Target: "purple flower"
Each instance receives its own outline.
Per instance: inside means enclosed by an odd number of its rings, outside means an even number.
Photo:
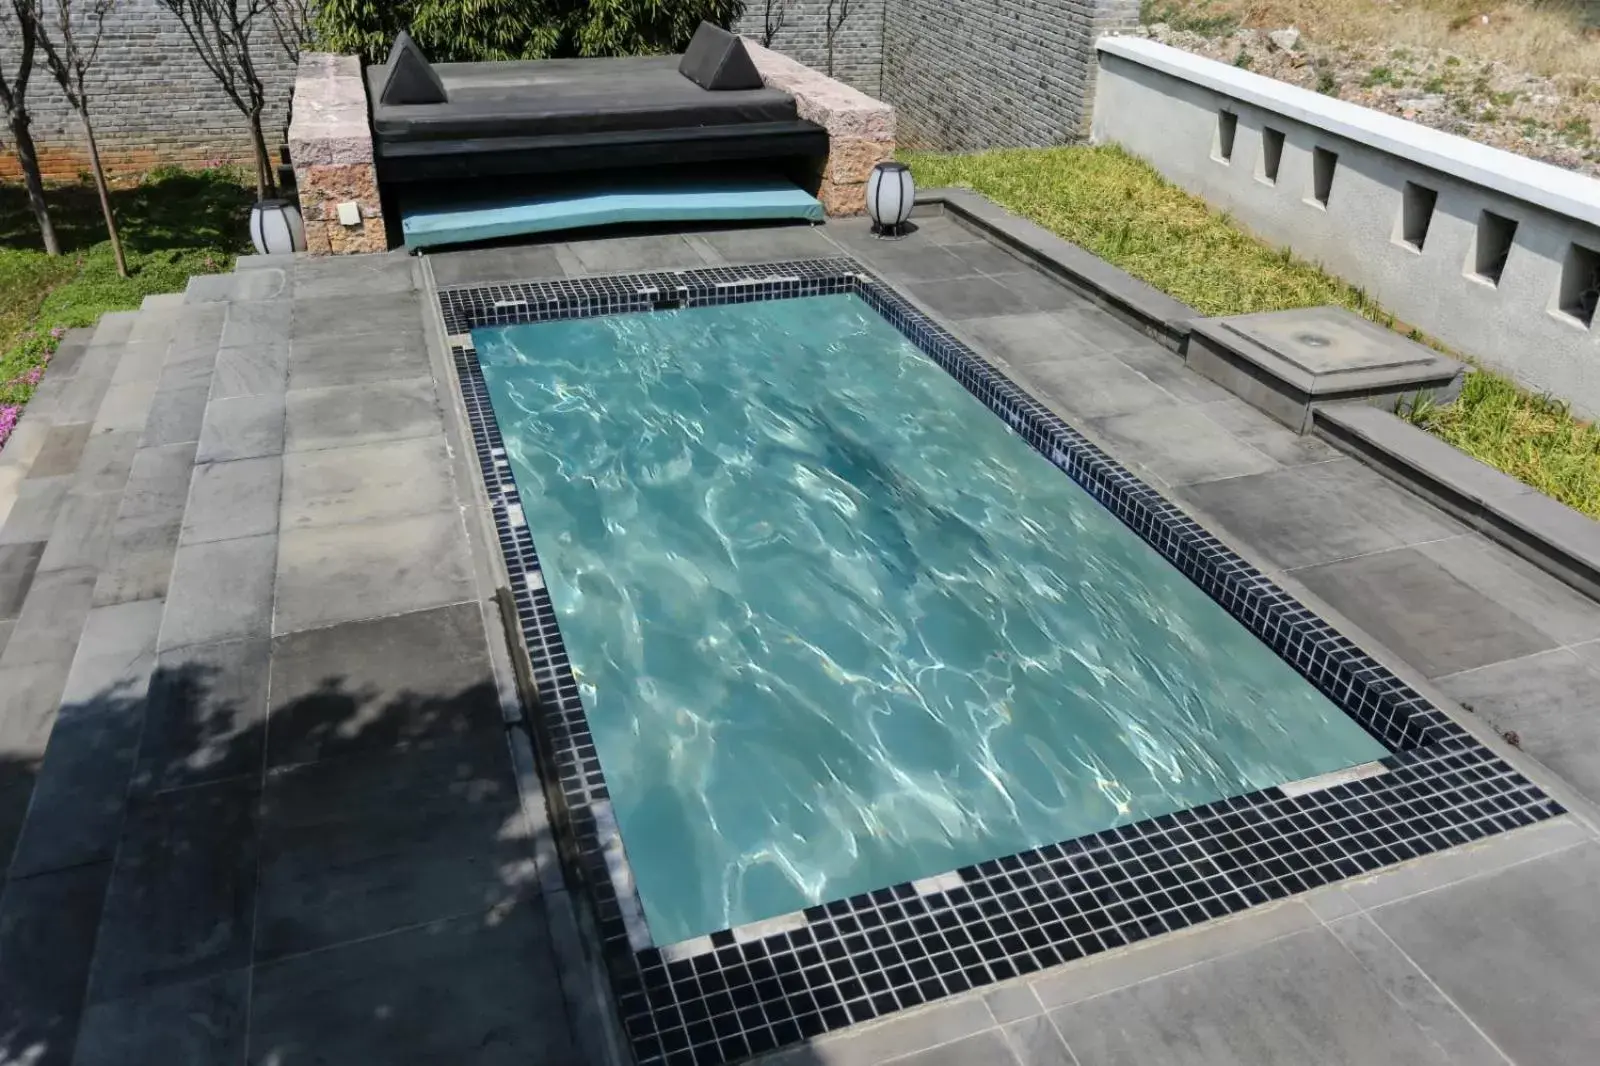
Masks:
[[[5,444],[15,427],[20,411],[20,407],[13,405],[0,406],[0,449]]]
[[[66,331],[65,327],[54,327],[49,331],[52,338],[59,341],[64,335]]]

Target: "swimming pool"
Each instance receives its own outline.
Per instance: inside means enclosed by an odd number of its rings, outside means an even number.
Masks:
[[[475,332],[474,343],[593,733],[631,868],[654,941],[666,944],[1381,757],[1388,751],[856,297],[842,294],[500,327]]]
[[[445,289],[438,299],[507,582],[500,599],[512,635],[525,716],[574,900],[590,915],[625,1036],[640,1063],[717,1065],[1208,920],[1561,813],[1562,807],[1388,670],[928,317],[846,258]],[[1290,785],[1270,786],[818,904],[799,912],[670,944],[645,922],[630,853],[645,844],[617,832],[616,805],[630,803],[629,782],[604,767],[553,593],[558,546],[542,533],[535,542],[472,334],[495,327],[779,301],[840,294],[855,295],[1045,461],[1089,497],[1388,750],[1378,763]],[[772,360],[752,345],[745,361]]]

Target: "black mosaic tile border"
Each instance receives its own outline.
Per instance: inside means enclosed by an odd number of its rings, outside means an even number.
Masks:
[[[555,811],[570,861],[594,906],[618,1009],[639,1062],[704,1066],[729,1062],[900,1010],[1173,930],[1562,813],[1562,808],[1418,694],[948,333],[848,259],[447,290],[439,294],[448,332],[537,320],[842,292],[854,292],[1390,748],[1383,773],[1295,796],[1273,788],[964,868],[926,892],[906,883],[807,909],[797,927],[763,936],[718,932],[695,954],[643,945],[625,860],[612,828],[609,796],[473,348],[457,347],[454,357],[539,693],[538,733],[564,809]]]

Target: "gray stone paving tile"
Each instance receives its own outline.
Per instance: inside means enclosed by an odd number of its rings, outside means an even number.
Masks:
[[[267,636],[272,622],[273,575],[278,553],[278,538],[270,535],[182,546],[178,549],[171,578],[161,639],[161,649]]]
[[[441,919],[499,909],[538,890],[532,847],[525,831],[503,735],[487,730],[412,751],[391,751],[316,762],[269,775],[263,801],[255,958],[266,960],[323,948]]]
[[[80,372],[68,381],[55,405],[52,418],[57,425],[78,422],[92,422],[96,416],[111,383],[109,375],[91,373],[85,368],[80,368]]]
[[[240,274],[206,275],[190,277],[184,296],[186,306],[196,306],[273,299],[284,291],[287,283],[282,270],[268,268],[246,271]]]
[[[267,705],[270,647],[267,640],[246,640],[178,648],[161,653],[149,687],[146,725],[134,778],[134,786],[142,793],[259,774],[262,764]]]
[[[1057,312],[1061,321],[1069,333],[1102,350],[1119,354],[1125,352],[1139,353],[1160,347],[1153,339],[1086,300],[1080,297],[1079,302]],[[1166,358],[1181,362],[1178,357],[1161,349]]]
[[[421,334],[421,296],[416,293],[403,292],[390,294],[309,298],[298,298],[293,301],[291,336],[294,341],[327,336],[349,336],[360,333]]]
[[[932,281],[978,276],[976,267],[952,254],[944,248],[931,243],[904,243],[884,241],[862,246],[856,252],[875,272],[894,285],[915,281]]]
[[[1236,398],[1228,398],[1205,403],[1199,408],[1204,415],[1241,440],[1267,455],[1284,466],[1296,466],[1330,461],[1341,458],[1341,453],[1317,437],[1297,434]],[[1182,369],[1179,363],[1181,373],[1188,379],[1210,385],[1207,380]],[[1127,359],[1127,352],[1118,357]]]
[[[1588,797],[1600,800],[1600,717],[1594,714],[1596,693],[1600,691],[1600,672],[1590,669],[1577,654],[1559,649],[1440,678],[1439,687],[1502,734],[1516,733],[1518,745]]]
[[[773,261],[836,257],[840,250],[829,241],[820,228],[807,225],[763,226],[707,232],[697,234],[729,264],[761,263]]]
[[[1454,536],[1466,531],[1459,523],[1393,485],[1383,476],[1351,460],[1343,459],[1254,476],[1186,486],[1176,491],[1179,498],[1204,510],[1219,526],[1260,553],[1269,566],[1289,569]]]
[[[42,447],[29,470],[29,478],[53,477],[75,473],[91,429],[91,422],[78,422],[63,425],[58,424],[49,428]]]
[[[16,666],[45,663],[71,664],[90,608],[95,580],[95,572],[79,569],[37,572],[17,617],[17,626],[0,661],[0,666]]]
[[[430,254],[427,259],[432,268],[436,285],[441,287],[499,282],[563,278],[564,271],[552,248],[541,245],[532,246],[502,247]]]
[[[285,399],[280,393],[219,399],[213,398],[208,405],[196,454],[197,463],[237,460],[282,455],[285,427]]]
[[[214,371],[218,349],[213,340],[204,351],[178,351],[175,345],[170,349],[158,383],[157,394],[203,387],[209,390]]]
[[[1600,639],[1600,605],[1565,583],[1476,533],[1418,547],[1419,551],[1454,576],[1513,612],[1563,645]]]
[[[321,1059],[328,1062],[367,1062],[401,1066],[470,1061],[478,1066],[539,1066],[577,1061],[558,984],[549,978],[555,964],[538,902],[523,902],[502,912],[458,918],[256,968],[253,982],[249,1061],[256,1066]]]
[[[164,606],[162,601],[151,599],[113,605],[92,607],[86,617],[61,702],[69,707],[92,711],[99,701],[142,694],[152,668]]]
[[[973,318],[961,322],[958,331],[976,350],[1005,362],[1008,376],[1016,377],[1018,369],[1040,363],[1075,362],[1098,355],[1101,351],[1097,346],[1069,331],[1065,320],[1061,316],[1044,312],[1026,312],[1017,314]]]
[[[948,1000],[909,1014],[893,1016],[872,1027],[825,1036],[813,1042],[806,1050],[810,1057],[799,1061],[837,1066],[871,1066],[953,1042],[993,1028],[993,1020],[979,996]]]
[[[127,1066],[134,1063],[168,1066],[213,1066],[244,1061],[250,972],[241,969],[194,981],[174,984],[91,1006],[83,1013],[74,1066]]]
[[[1311,447],[1323,449],[1330,458],[1340,454],[1316,438],[1298,437],[1211,381],[1189,370],[1180,355],[1153,341],[1107,344],[1107,350],[1114,352],[1116,358],[1147,376],[1184,403],[1216,405],[1213,419],[1249,443],[1262,447],[1258,440],[1278,441],[1274,430],[1298,441],[1309,441]],[[1302,453],[1297,452],[1294,461],[1284,465],[1306,461]],[[1277,457],[1272,448],[1262,448]],[[1113,322],[1120,329],[1122,324]]]
[[[119,533],[131,530],[143,530],[174,525],[181,521],[188,497],[196,448],[193,443],[155,448],[143,448],[135,452],[118,517]]]
[[[411,746],[422,741],[482,730],[500,734],[501,718],[480,607],[474,602],[289,635],[274,640],[271,680],[272,705],[267,764],[277,767],[359,752]]]
[[[277,334],[252,344],[221,348],[213,374],[211,397],[213,401],[244,396],[281,395],[287,387],[290,340],[286,334]]]
[[[56,478],[23,480],[18,487],[17,494],[4,525],[0,527],[0,544],[12,544],[47,540],[72,484],[72,479],[64,475]]]
[[[176,308],[142,311],[135,316],[126,335],[127,342],[131,344],[150,342],[166,343],[170,340],[183,313],[181,305]]]
[[[46,547],[45,542],[35,541],[26,543],[0,545],[0,619],[15,619],[20,612],[37,570],[39,561]]]
[[[1159,1066],[1175,1064],[1317,1063],[1321,1066],[1369,1066],[1378,1062],[1444,1066],[1450,1060],[1326,929],[1318,928],[1053,1011],[1051,1016],[1081,1066]]]
[[[1017,1066],[1018,1060],[1013,1054],[1003,1034],[997,1030],[990,1030],[973,1036],[908,1056],[891,1060],[897,1066]]]
[[[181,522],[176,518],[164,524],[137,523],[120,518],[114,530],[106,566],[99,574],[92,603],[97,607],[131,601],[165,597],[168,591],[174,559],[181,531]]]
[[[5,823],[6,814],[0,815],[0,859],[9,855],[27,803],[33,770],[44,753],[55,721],[70,665],[66,662],[56,661],[12,666],[0,664],[0,750],[5,750],[7,759],[20,768],[14,775],[19,779],[26,779],[27,786],[22,793],[22,808],[14,812],[14,824]],[[19,639],[19,631],[13,630],[13,639]],[[1,788],[11,782],[0,782]]]
[[[99,863],[41,877],[9,881],[0,902],[0,1052],[5,1061],[32,1066],[66,1066],[73,1062],[74,1045],[109,867]]]
[[[89,1001],[96,1003],[240,968],[249,961],[257,874],[257,784],[226,782],[158,794],[132,806],[123,832],[107,896],[89,988]]]
[[[928,241],[944,245],[951,245],[981,241],[988,243],[976,232],[963,225],[952,217],[935,215],[915,218],[911,221],[912,230],[911,235],[912,239]],[[830,231],[840,224],[836,221],[828,223]]]
[[[73,491],[84,493],[111,492],[120,493],[125,490],[142,430],[135,428],[126,430],[98,432],[89,439],[72,484]]]
[[[1592,990],[1600,987],[1600,926],[1594,903],[1594,886],[1600,882],[1600,845],[1591,843],[1372,911],[1373,921],[1517,1064],[1563,1064],[1589,1061],[1600,1042],[1600,1012],[1594,1011]]]
[[[968,267],[968,273],[981,273],[993,276],[1014,274],[1033,269],[1027,264],[1001,247],[983,239],[971,239],[963,242],[935,242]]]
[[[1178,401],[1158,385],[1109,355],[1090,353],[1070,358],[1033,362],[1011,369],[1010,375],[1016,382],[1072,420],[1086,420],[1146,411],[1152,408],[1170,409],[1160,417],[1175,416]],[[1216,429],[1212,436],[1220,436],[1222,431]]]
[[[219,349],[255,349],[278,339],[287,340],[287,328],[292,322],[292,301],[287,297],[276,300],[243,303],[228,308],[225,322],[217,345]]]
[[[142,447],[155,447],[198,441],[209,393],[209,385],[193,385],[168,391],[158,391],[154,398],[141,442]]]
[[[332,258],[302,258],[297,260],[292,268],[294,297],[298,299],[408,293],[412,291],[412,258],[402,253],[382,253]]]
[[[111,860],[124,822],[129,782],[143,722],[144,689],[130,685],[101,693],[94,700],[65,704],[54,723],[10,869],[13,879]]]
[[[10,635],[15,625],[15,621],[5,621],[0,623],[0,655],[3,655],[7,643],[8,643]]]
[[[293,453],[285,459],[281,524],[287,529],[396,517],[452,509],[455,504],[450,458],[441,437],[426,437],[409,440]]]
[[[283,463],[281,455],[227,462],[201,463],[195,467],[180,543],[185,545],[269,534],[277,530]]]
[[[39,565],[41,571],[81,568],[100,569],[107,560],[114,526],[122,496],[117,491],[87,494],[70,491],[64,501],[49,539],[49,543]]]
[[[92,330],[74,329],[68,332],[59,343],[49,362],[49,373],[60,378],[70,377],[74,374],[88,349],[92,335]]]
[[[975,276],[933,281],[897,283],[898,287],[940,317],[957,320],[1023,313],[1040,310],[1031,300],[990,278]]]
[[[148,341],[131,344],[122,349],[111,378],[111,385],[115,387],[138,383],[152,384],[159,380],[166,359],[168,339],[153,339]]]
[[[1007,1025],[1003,1029],[1007,1043],[1020,1066],[1078,1066],[1049,1017],[1038,1016]]]
[[[663,269],[696,269],[709,265],[680,234],[645,234],[640,235],[568,242],[566,246],[587,273],[619,273]]]
[[[1128,950],[1104,954],[1042,974],[1031,982],[1036,995],[1046,1009],[1070,1005],[1201,963],[1235,953],[1250,951],[1264,944],[1317,927],[1319,919],[1300,903],[1292,901],[1258,908],[1187,930],[1182,936],[1159,938],[1141,943]]]
[[[1327,603],[1431,678],[1553,648],[1556,642],[1501,605],[1467,585],[1414,549],[1407,547],[1297,570],[1296,577]]]
[[[291,347],[288,388],[292,390],[359,385],[430,377],[427,349],[419,333],[371,333],[352,336],[313,337],[295,340]]]
[[[1504,1066],[1505,1059],[1472,1023],[1404,953],[1364,914],[1333,922],[1329,928],[1388,995],[1394,999],[1433,1042],[1443,1049],[1453,1066]]]
[[[1013,296],[1021,299],[1038,311],[1056,312],[1083,309],[1084,301],[1082,296],[1036,270],[1024,266],[1014,272],[991,275],[994,280]]]
[[[348,387],[297,391],[289,395],[287,404],[286,451],[349,446],[440,434],[443,430],[432,382],[415,380]]]
[[[1003,985],[984,991],[983,997],[996,1021],[1002,1025],[1041,1014],[1044,1009],[1028,981]]]
[[[433,514],[282,531],[278,569],[275,632],[280,634],[347,621],[402,613],[459,602],[473,596],[466,556],[467,547],[460,517],[452,511]]]
[[[1089,420],[1117,458],[1133,461],[1170,484],[1188,484],[1259,474],[1278,469],[1278,464],[1266,455],[1244,443],[1191,407],[1150,405],[1135,413]]]
[[[4,450],[0,452],[0,469],[20,469],[24,476],[41,449],[54,423],[50,416],[30,402],[29,406],[7,442]]]

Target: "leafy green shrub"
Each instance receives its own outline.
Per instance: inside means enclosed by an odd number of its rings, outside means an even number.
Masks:
[[[322,0],[318,18],[319,47],[334,52],[359,54],[369,62],[383,62],[398,31],[407,30],[432,61],[447,62],[647,54],[681,51],[702,19],[726,26],[743,10],[744,0]]]

